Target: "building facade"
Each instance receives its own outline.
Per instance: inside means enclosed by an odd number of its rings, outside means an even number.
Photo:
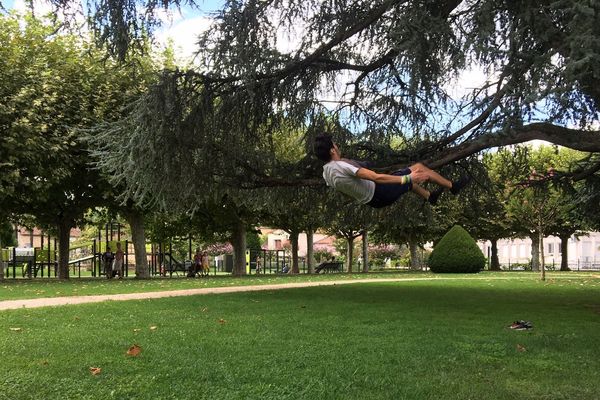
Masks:
[[[600,232],[590,232],[585,235],[569,238],[567,252],[569,267],[574,270],[581,269],[600,269]],[[503,239],[498,241],[498,255],[500,264],[504,266],[508,266],[516,264],[526,264],[530,262],[532,257],[531,254],[532,246],[530,238],[525,238],[521,239]],[[551,266],[560,267],[562,255],[561,250],[561,242],[560,238],[554,236],[544,237],[544,260],[546,265]],[[489,258],[491,255],[491,243],[487,241],[478,243],[485,256]]]

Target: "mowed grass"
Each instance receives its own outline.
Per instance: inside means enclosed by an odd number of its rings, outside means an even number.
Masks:
[[[0,300],[30,299],[52,297],[128,293],[164,291],[215,287],[294,283],[295,282],[316,282],[320,281],[389,278],[422,277],[434,277],[432,273],[402,271],[394,272],[370,273],[366,274],[356,273],[351,274],[343,273],[283,275],[252,275],[240,277],[224,276],[211,276],[207,278],[186,278],[182,277],[164,278],[153,278],[146,280],[138,280],[134,278],[118,279],[93,278],[85,279],[73,278],[67,281],[61,281],[53,278],[49,279],[16,280],[8,279],[0,282]]]
[[[596,399],[600,393],[600,335],[600,279],[594,277],[559,279],[542,282],[532,277],[506,280],[441,280],[392,283],[358,283],[353,285],[120,302],[0,312],[0,399],[509,399]],[[513,331],[506,327],[515,319],[531,320],[535,327],[532,331]],[[137,357],[125,355],[132,344],[140,345],[142,351]],[[89,367],[101,368],[101,374],[91,375]]]
[[[29,280],[21,279],[16,280],[8,279],[0,282],[0,301],[9,300],[44,298],[52,297],[134,293],[219,287],[293,283],[300,282],[313,282],[339,280],[390,279],[416,278],[437,279],[458,279],[467,278],[472,279],[491,278],[521,280],[536,280],[540,273],[522,272],[492,272],[486,271],[475,275],[471,274],[436,275],[426,271],[401,271],[371,272],[367,274],[359,273],[335,273],[311,275],[304,274],[292,275],[252,275],[240,277],[224,276],[211,276],[207,278],[186,278],[182,277],[164,278],[153,278],[145,280],[138,280],[134,278],[116,279],[108,280],[104,278],[73,278],[67,281],[61,281],[57,279],[33,279]],[[547,272],[549,279],[559,279],[574,280],[600,278],[600,273],[594,273],[574,272],[570,273],[558,272]]]

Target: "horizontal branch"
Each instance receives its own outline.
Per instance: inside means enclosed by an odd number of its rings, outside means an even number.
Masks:
[[[534,140],[543,140],[558,145],[576,150],[587,152],[600,152],[600,131],[585,131],[567,128],[547,123],[535,123],[518,128],[512,129],[509,131],[503,131],[485,134],[473,140],[465,142],[457,146],[451,147],[444,150],[438,155],[432,158],[423,161],[431,168],[435,169],[456,161],[466,158],[483,150],[498,147],[522,143]]]

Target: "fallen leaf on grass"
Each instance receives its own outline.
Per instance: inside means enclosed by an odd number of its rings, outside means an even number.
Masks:
[[[517,351],[522,352],[523,352],[527,351],[525,347],[519,344],[517,344],[516,349],[517,347]]]
[[[202,308],[201,312],[207,312],[208,310],[209,309],[205,307],[203,308]]]
[[[18,332],[22,331],[22,328],[18,327],[10,327],[9,330],[11,331]]]
[[[135,328],[134,327],[133,332],[138,332],[142,330],[138,328],[137,328]]]
[[[45,365],[43,366],[49,365],[49,364],[48,360],[41,360],[40,363],[40,365]]]
[[[134,356],[132,357],[138,356],[141,352],[141,347],[136,344],[133,344],[128,350],[126,354],[129,356]]]
[[[227,321],[223,319],[219,319],[219,321],[217,321],[221,324],[223,324],[227,323]]]
[[[90,373],[93,375],[99,375],[101,372],[101,368],[95,367],[89,367]]]
[[[152,331],[153,331],[157,330],[157,326],[150,326],[149,330],[150,329]]]

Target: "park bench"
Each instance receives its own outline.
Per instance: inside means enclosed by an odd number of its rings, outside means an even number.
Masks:
[[[315,273],[319,273],[324,270],[324,273],[335,272],[342,272],[343,267],[343,263],[341,262],[323,262],[318,265],[315,269]]]
[[[185,261],[183,262],[177,262],[167,263],[164,267],[165,276],[168,273],[171,277],[174,272],[177,276],[180,276],[180,273],[184,273],[182,274],[186,276],[192,266],[192,262],[190,261]]]

